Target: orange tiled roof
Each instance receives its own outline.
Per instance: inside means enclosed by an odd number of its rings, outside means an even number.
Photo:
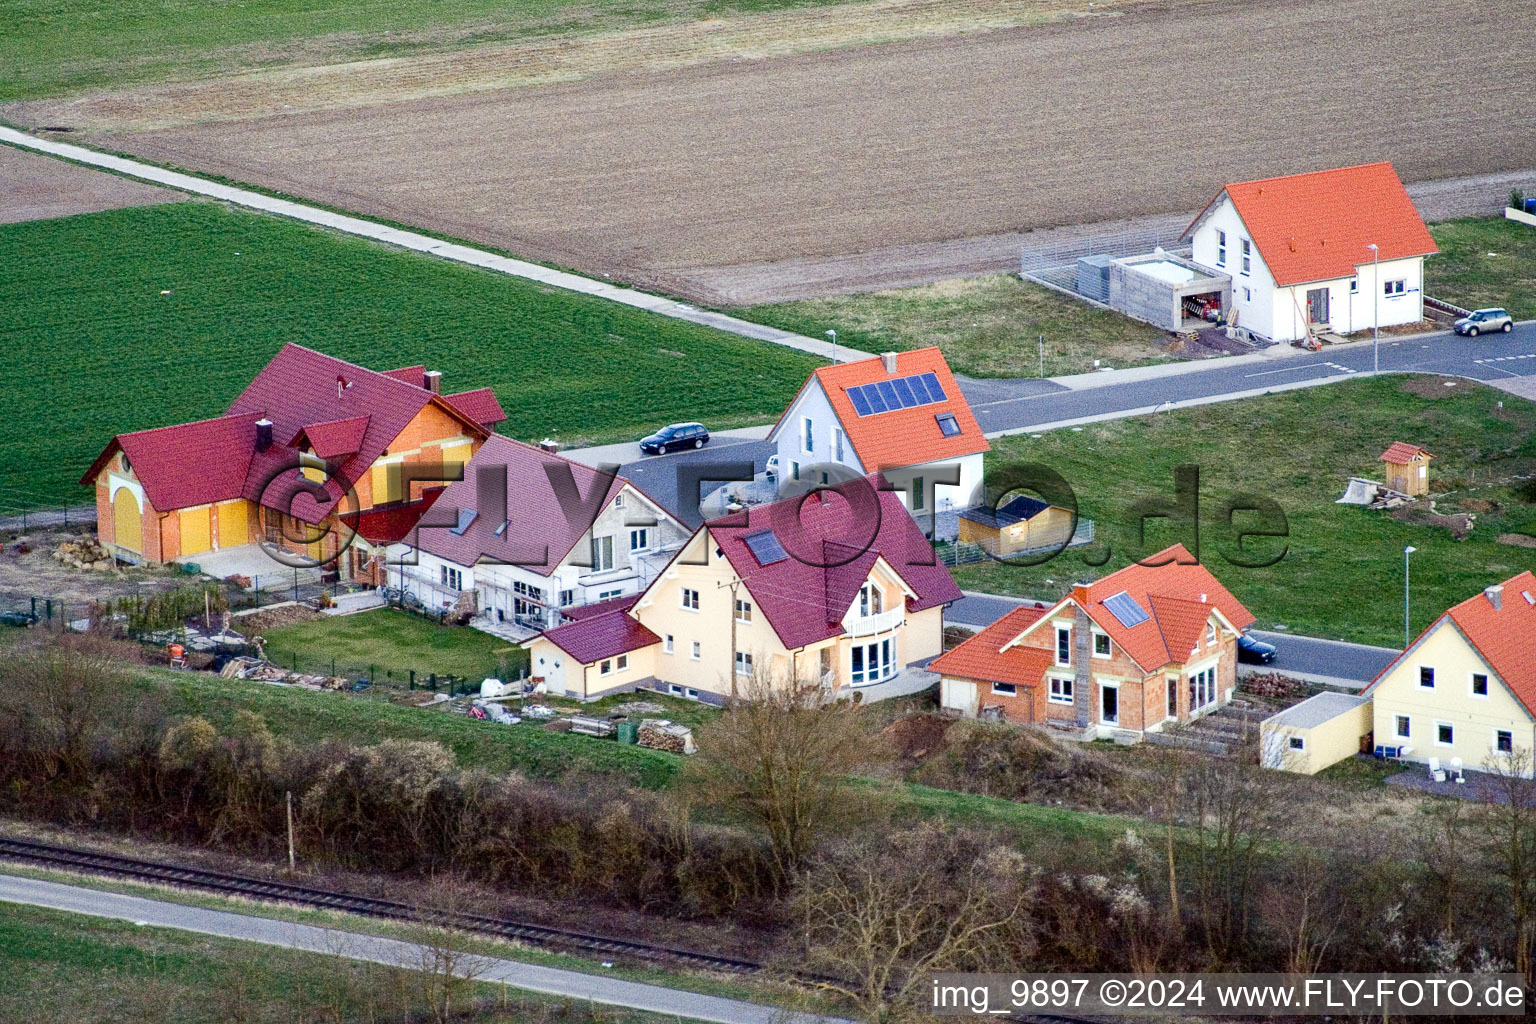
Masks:
[[[1433,254],[1439,250],[1390,163],[1381,163],[1231,184],[1208,205],[1207,212],[1224,194],[1230,198],[1278,286],[1285,286],[1354,276],[1358,265],[1371,263],[1375,255],[1366,246],[1377,243],[1381,261]],[[1204,217],[1204,210],[1186,234]]]
[[[1403,442],[1393,442],[1385,452],[1379,457],[1379,461],[1401,465],[1411,464],[1416,457],[1422,456],[1428,458],[1433,457],[1427,450],[1421,447]]]
[[[1425,630],[1406,651],[1383,670],[1363,693],[1369,694],[1384,677],[1412,653],[1422,639],[1444,619],[1449,618],[1488,665],[1529,712],[1536,716],[1536,660],[1530,652],[1536,641],[1536,577],[1528,570],[1502,582],[1501,607],[1496,609],[1485,593],[1481,593],[1452,607]]]
[[[991,450],[942,353],[936,346],[897,354],[897,372],[886,373],[881,357],[819,368],[814,372],[866,473],[948,459]],[[947,401],[859,417],[848,395],[848,390],[860,385],[930,372],[935,374],[945,393]],[[945,438],[935,417],[947,412],[955,415],[960,434]],[[784,425],[782,416],[774,434]]]
[[[1255,618],[1203,565],[1193,562],[1193,556],[1179,543],[1148,559],[1149,565],[1134,564],[1104,577],[1085,588],[1077,588],[1073,595],[1096,624],[1145,671],[1153,671],[1166,665],[1185,663],[1213,610],[1218,611],[1239,631],[1251,625]],[[1124,625],[1103,602],[1124,591],[1149,617],[1131,628]]]
[[[932,661],[928,666],[930,671],[958,678],[1001,682],[1033,687],[1040,685],[1044,673],[1052,662],[1052,652],[1042,648],[1018,645],[1002,649],[1021,632],[1045,614],[1047,609],[1025,606],[1014,609],[993,624]]]

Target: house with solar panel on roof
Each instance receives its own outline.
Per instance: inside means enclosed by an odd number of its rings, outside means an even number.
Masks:
[[[938,527],[941,539],[951,539],[957,526],[951,513],[982,501],[983,457],[990,447],[939,349],[933,347],[819,368],[811,375],[769,434],[769,440],[777,444],[776,466],[783,486],[814,486],[878,472],[898,493],[902,504],[930,532]]]
[[[935,679],[923,667],[943,649],[943,608],[962,594],[896,493],[871,477],[837,483],[805,500],[785,499],[709,521],[697,529],[662,571],[641,593],[595,610],[526,642],[533,676],[554,692],[585,700],[640,687],[713,703],[724,702],[750,678],[818,684],[830,692],[876,699],[926,689]]]
[[[933,661],[928,669],[939,674],[941,706],[963,715],[1060,728],[1079,738],[1133,738],[1203,716],[1229,702],[1236,685],[1237,639],[1255,617],[1179,544],[1149,558],[1074,589],[1054,606],[1023,606]]]

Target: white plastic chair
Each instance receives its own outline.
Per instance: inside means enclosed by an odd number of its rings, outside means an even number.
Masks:
[[[1463,761],[1458,757],[1453,757],[1449,763],[1451,773],[1456,784],[1465,784],[1466,780],[1463,768]]]
[[[1432,779],[1437,782],[1442,782],[1446,781],[1446,773],[1442,768],[1438,757],[1430,757],[1428,760],[1428,770]]]

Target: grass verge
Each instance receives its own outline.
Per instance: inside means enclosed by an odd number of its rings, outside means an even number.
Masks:
[[[1373,644],[1401,645],[1403,633],[1403,548],[1412,544],[1411,623],[1416,632],[1446,608],[1530,566],[1529,550],[1497,542],[1504,533],[1536,535],[1536,508],[1525,480],[1536,473],[1536,404],[1460,379],[1390,375],[1058,431],[999,439],[988,456],[989,478],[1008,463],[1044,463],[1067,479],[1098,531],[1094,546],[1067,551],[1042,565],[1027,567],[989,561],[962,567],[953,573],[963,588],[1047,598],[1059,597],[1076,579],[1097,577],[1172,543],[1199,544],[1202,560],[1258,618],[1258,625]],[[1475,529],[1458,542],[1422,500],[1397,515],[1336,503],[1351,475],[1381,479],[1380,453],[1395,440],[1422,444],[1434,454],[1429,485],[1438,513],[1474,513]],[[1265,495],[1279,504],[1288,523],[1288,537],[1238,541],[1222,512],[1224,502],[1238,495]],[[1145,541],[1139,540],[1135,506],[1145,500],[1173,503],[1175,466],[1199,466],[1199,532],[1170,519],[1147,519]],[[1284,555],[1265,568],[1243,568],[1227,560],[1269,558]],[[1253,513],[1237,512],[1232,521],[1249,530],[1258,525]]]
[[[528,659],[525,651],[510,642],[468,627],[442,626],[417,615],[387,608],[341,616],[327,616],[270,630],[265,634],[267,657],[275,663],[299,671],[384,678],[387,672],[395,681],[407,680],[412,670],[423,684],[430,673],[455,675],[475,682],[484,677],[513,678]]]
[[[1095,359],[1105,366],[1128,367],[1173,360],[1161,347],[1167,335],[1151,326],[1110,311],[1101,310],[1008,274],[908,288],[760,306],[730,311],[734,315],[816,338],[836,329],[839,343],[867,351],[902,351],[938,344],[954,371],[977,377],[1038,376],[1041,366],[1039,337],[1045,337],[1044,375],[1053,376],[1093,371]]]
[[[1518,320],[1536,318],[1536,228],[1501,218],[1469,218],[1433,224],[1429,228],[1442,252],[1425,261],[1426,292],[1434,297],[1471,309],[1501,305]]]
[[[716,429],[764,420],[779,412],[818,361],[808,355],[576,294],[209,202],[188,202],[0,226],[0,302],[12,313],[0,329],[0,372],[29,386],[13,389],[11,414],[0,428],[0,483],[18,505],[76,504],[86,497],[77,477],[115,433],[219,415],[284,342],[293,341],[381,370],[424,362],[443,369],[449,391],[491,386],[509,414],[501,432],[530,441],[553,435],[568,444],[629,439],[670,420],[703,418]]]

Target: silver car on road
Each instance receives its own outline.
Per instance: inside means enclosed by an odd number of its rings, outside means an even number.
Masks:
[[[1456,320],[1454,327],[1456,333],[1474,337],[1482,333],[1501,331],[1507,333],[1512,330],[1513,320],[1509,313],[1501,308],[1488,308],[1473,311],[1466,317]]]

